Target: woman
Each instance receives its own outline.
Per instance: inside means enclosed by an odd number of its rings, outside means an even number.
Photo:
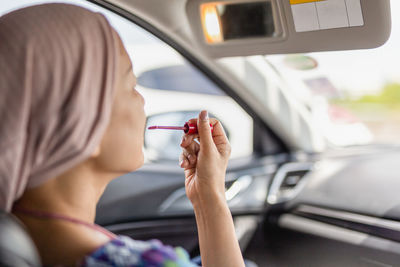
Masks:
[[[130,60],[117,33],[110,26],[103,16],[73,5],[61,4],[47,4],[14,11],[0,18],[0,121],[2,126],[0,130],[0,207],[14,213],[26,226],[37,247],[44,266],[193,266],[184,250],[163,245],[158,241],[138,241],[122,236],[117,236],[94,224],[96,204],[108,183],[122,174],[136,170],[143,164],[143,136],[145,124],[144,101],[141,95],[134,89],[136,81]],[[230,149],[229,143],[219,122],[208,118],[207,111],[203,111],[192,122],[197,123],[200,136],[184,136],[181,143],[182,151],[180,166],[184,168],[186,192],[194,208],[198,229],[202,262],[204,266],[244,266],[242,256],[235,235],[232,219],[224,196],[224,180]],[[195,137],[201,138],[200,145],[193,141]],[[215,128],[211,134],[209,123]]]

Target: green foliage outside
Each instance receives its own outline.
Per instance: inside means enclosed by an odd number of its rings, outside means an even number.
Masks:
[[[381,104],[385,105],[389,107],[400,107],[400,84],[396,83],[390,83],[392,84],[387,84],[383,89],[379,95],[366,95],[361,98],[357,101],[355,102],[364,103],[377,104]]]
[[[332,104],[345,108],[358,118],[370,130],[374,137],[373,143],[378,143],[395,144],[399,143],[400,127],[400,83],[389,83],[383,87],[379,94],[373,95],[365,95],[357,99],[349,97],[340,98],[331,100]]]
[[[365,95],[358,99],[357,100],[346,97],[347,98],[333,99],[332,103],[339,105],[344,106],[353,110],[357,110],[362,109],[363,106],[375,106],[375,108],[382,110],[387,110],[396,111],[400,110],[400,83],[389,83],[381,90],[380,94],[374,95]]]

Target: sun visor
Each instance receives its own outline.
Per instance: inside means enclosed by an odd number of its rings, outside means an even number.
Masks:
[[[212,57],[241,56],[264,54],[303,53],[307,52],[364,49],[377,47],[385,43],[390,36],[391,26],[390,0],[252,0],[232,0],[225,1],[195,0],[188,0],[186,10],[194,38],[194,45]]]

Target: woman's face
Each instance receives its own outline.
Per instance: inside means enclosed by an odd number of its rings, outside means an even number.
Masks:
[[[102,170],[121,173],[121,174],[133,171],[142,166],[144,159],[142,147],[143,146],[145,125],[146,118],[144,110],[144,100],[141,94],[135,89],[136,83],[136,78],[134,75],[130,59],[121,41],[120,42],[120,56],[116,84],[116,88],[110,122],[100,145],[100,149],[99,154],[96,158],[96,162]]]

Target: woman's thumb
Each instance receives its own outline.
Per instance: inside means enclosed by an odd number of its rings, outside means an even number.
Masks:
[[[199,115],[199,117],[197,123],[198,132],[200,139],[200,149],[204,149],[208,148],[213,145],[213,141],[211,129],[209,119],[208,113],[206,110],[202,110]]]

